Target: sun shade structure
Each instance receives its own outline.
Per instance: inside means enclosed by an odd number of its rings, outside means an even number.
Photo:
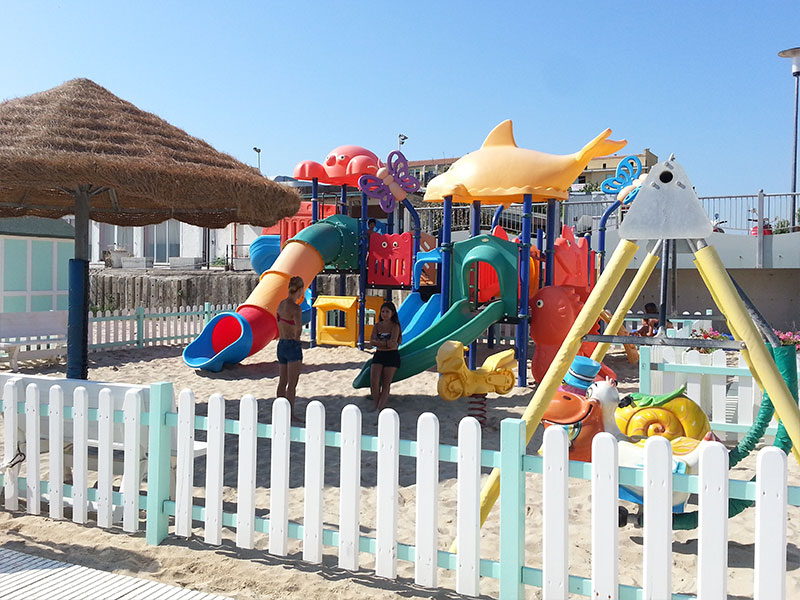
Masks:
[[[126,226],[138,226],[158,223],[171,218],[198,226],[218,228],[233,222],[269,227],[299,210],[299,196],[295,191],[265,178],[256,170],[215,149],[203,140],[193,137],[155,115],[141,110],[88,79],[75,79],[49,90],[0,103],[0,217],[31,215],[55,218],[75,213],[75,195],[82,186],[90,197],[89,215],[92,220]]]
[[[300,199],[296,191],[264,178],[257,170],[232,158],[153,114],[141,110],[88,79],[75,79],[49,90],[0,103],[0,217],[37,216],[54,218],[75,214],[75,261],[70,266],[70,310],[67,377],[86,378],[88,250],[88,219],[124,226],[141,226],[174,219],[202,227],[219,228],[235,222],[268,227],[298,211]]]

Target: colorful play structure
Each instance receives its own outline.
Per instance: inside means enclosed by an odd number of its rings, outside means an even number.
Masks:
[[[295,169],[295,179],[311,180],[311,201],[302,205],[300,212],[269,231],[273,238],[255,243],[250,255],[272,259],[251,260],[261,275],[260,284],[235,312],[219,314],[184,352],[185,363],[191,367],[215,371],[257,352],[278,335],[274,312],[286,293],[289,276],[300,275],[309,287],[311,344],[351,345],[362,348],[370,333],[366,315],[379,306],[382,295],[367,295],[367,290],[410,290],[399,309],[404,341],[400,348],[401,366],[393,380],[400,381],[435,366],[437,351],[449,339],[469,346],[468,369],[476,370],[475,341],[496,323],[516,324],[516,361],[525,367],[518,369],[518,385],[527,385],[528,338],[543,337],[534,354],[534,379],[539,380],[545,371],[540,365],[549,360],[569,329],[562,310],[576,315],[594,285],[594,255],[585,239],[575,239],[572,229],[565,226],[556,240],[556,200],[567,199],[569,187],[591,158],[616,151],[626,143],[608,140],[608,129],[574,155],[556,156],[516,147],[510,120],[492,130],[481,148],[457,161],[447,173],[430,181],[424,200],[443,204],[442,223],[438,240],[424,239],[416,210],[404,195],[420,185],[407,172],[407,163],[400,152],[392,152],[384,166],[374,153],[358,146],[342,146],[332,150],[322,163],[303,161]],[[453,243],[451,237],[453,203],[469,204],[473,210],[471,238]],[[499,223],[503,211],[513,203],[522,203],[522,230],[519,239],[510,239]],[[537,248],[532,245],[532,202],[548,202],[548,228],[537,236]],[[369,197],[377,198],[386,218],[386,233],[368,233]],[[339,274],[339,294],[319,296],[316,290],[317,273]],[[393,204],[401,203],[413,221],[412,232],[394,233]],[[341,185],[341,203],[336,207],[319,203],[319,184]],[[491,233],[479,234],[481,204],[497,205]],[[358,186],[361,191],[361,214],[358,220],[349,214],[348,190]],[[345,275],[359,275],[359,296],[345,295]],[[369,360],[353,383],[356,388],[369,386]],[[583,353],[590,353],[594,344],[587,344]]]
[[[376,310],[382,296],[367,296],[367,289],[407,289],[411,292],[399,309],[404,335],[395,382],[435,366],[441,374],[438,393],[445,399],[509,392],[513,364],[518,363],[518,385],[526,385],[528,338],[536,343],[531,369],[537,388],[524,414],[528,442],[539,424],[565,426],[572,441],[571,458],[590,461],[592,436],[599,431],[612,431],[619,437],[621,465],[638,466],[646,437],[659,434],[671,440],[676,463],[687,473],[696,468],[699,443],[711,436],[707,417],[681,390],[664,397],[632,397],[619,400],[610,383],[591,384],[595,377],[614,377],[601,363],[612,343],[625,344],[630,359],[635,361],[637,344],[685,345],[680,339],[629,337],[621,325],[657,264],[662,246],[693,254],[696,267],[727,323],[735,342],[725,342],[741,352],[765,396],[756,424],[730,456],[731,466],[752,450],[775,411],[781,423],[775,444],[800,461],[800,415],[793,355],[785,361],[772,330],[726,271],[713,247],[706,242],[713,229],[682,167],[672,157],[652,167],[647,175],[627,160],[604,189],[619,196],[603,217],[623,206],[627,212],[620,228],[621,240],[606,266],[602,222],[598,278],[589,246],[566,227],[555,240],[555,201],[567,198],[569,187],[591,158],[616,152],[626,142],[610,140],[607,129],[574,155],[556,156],[517,147],[509,120],[492,130],[479,150],[466,155],[429,183],[423,200],[442,204],[442,225],[437,246],[421,251],[419,216],[405,195],[420,185],[409,174],[404,156],[391,152],[386,167],[370,150],[346,145],[333,150],[322,164],[306,160],[295,168],[295,178],[312,181],[312,198],[301,223],[280,225],[281,250],[256,250],[272,256],[255,267],[263,271],[258,286],[235,312],[217,315],[183,354],[188,366],[216,371],[258,351],[277,336],[275,309],[287,295],[288,278],[299,274],[310,287],[312,343],[363,345],[367,334],[366,311]],[[496,323],[516,324],[515,349],[491,356],[477,369],[474,342]],[[479,234],[481,204],[497,205],[494,222],[512,202],[523,205],[520,239],[510,240],[503,229],[494,226],[490,234]],[[613,314],[604,309],[640,245],[647,244],[647,254]],[[471,205],[471,238],[452,243],[451,228],[453,203]],[[318,183],[341,185],[340,210],[319,220]],[[481,493],[481,518],[484,522],[500,492],[500,472],[493,470]],[[369,197],[377,198],[387,217],[387,233],[368,233]],[[315,278],[325,269],[341,276],[338,296],[317,296]],[[547,202],[547,228],[532,248],[532,203]],[[413,232],[394,233],[391,215],[396,203],[402,203],[414,221]],[[361,191],[361,213],[358,219],[348,215],[347,188],[358,185]],[[344,296],[344,275],[359,274],[359,297]],[[369,386],[370,360],[352,383],[357,388]],[[422,271],[428,268],[428,280],[437,280],[436,293],[422,292]],[[689,514],[677,515],[674,526],[688,529],[697,523]],[[345,318],[334,325],[326,315],[335,310]],[[681,512],[686,498],[675,498],[676,512]],[[464,346],[470,346],[468,366],[464,361]],[[628,498],[637,501],[637,490],[630,488]],[[744,508],[731,506],[731,515]]]

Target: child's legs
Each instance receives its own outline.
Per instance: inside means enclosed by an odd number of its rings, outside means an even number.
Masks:
[[[384,367],[381,377],[381,394],[380,399],[378,402],[378,406],[379,410],[383,408],[388,401],[390,388],[394,375],[397,371],[397,367]]]
[[[287,363],[286,368],[287,372],[286,377],[287,380],[286,385],[286,397],[292,407],[294,407],[294,405],[296,394],[296,387],[301,369],[302,365],[302,361],[295,361]]]
[[[373,400],[377,403],[380,401],[381,389],[382,373],[384,369],[383,365],[372,363],[370,374],[370,387]]]
[[[279,397],[286,397],[287,379],[288,371],[286,363],[279,363],[279,380],[276,394],[278,398]]]

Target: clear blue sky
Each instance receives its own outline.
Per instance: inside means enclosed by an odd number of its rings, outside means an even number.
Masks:
[[[75,77],[86,77],[245,162],[255,165],[254,145],[262,148],[262,169],[267,175],[290,174],[298,161],[319,160],[341,143],[363,145],[383,156],[396,147],[398,132],[409,136],[404,151],[410,160],[457,156],[478,148],[491,128],[508,117],[514,121],[517,145],[552,153],[573,153],[608,126],[632,154],[648,147],[662,159],[674,152],[701,195],[785,192],[790,189],[794,90],[789,60],[777,57],[778,50],[800,45],[798,2],[429,2],[170,2],[49,2],[0,0],[0,99],[8,99],[48,89]]]

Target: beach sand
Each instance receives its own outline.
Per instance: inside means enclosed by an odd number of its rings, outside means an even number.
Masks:
[[[414,585],[414,564],[399,562],[398,580],[391,581],[373,576],[374,556],[361,553],[361,570],[354,574],[337,568],[336,548],[326,548],[322,566],[302,562],[301,543],[291,540],[289,557],[276,557],[267,553],[267,535],[257,533],[254,551],[235,548],[235,532],[226,529],[222,546],[215,547],[204,544],[202,528],[196,528],[192,539],[169,538],[158,547],[146,546],[143,533],[129,535],[117,528],[107,531],[94,526],[0,511],[0,546],[92,567],[156,580],[244,600],[264,598],[456,598],[454,572],[439,569],[440,590],[427,590]],[[214,392],[225,395],[227,418],[238,418],[238,399],[250,393],[259,400],[259,422],[269,423],[278,374],[274,343],[264,351],[218,374],[194,371],[184,366],[179,347],[158,347],[90,354],[90,380],[144,384],[161,381],[173,382],[176,394],[183,388],[193,389],[198,402],[197,414],[205,414],[208,397]],[[366,390],[353,390],[351,383],[369,354],[349,347],[306,349],[298,390],[298,407],[302,411],[309,400],[320,400],[326,407],[326,429],[339,431],[341,409],[354,403],[363,411],[363,433],[377,435],[377,418]],[[416,420],[424,412],[435,412],[440,422],[441,443],[456,445],[458,421],[469,413],[467,401],[445,402],[436,395],[437,373],[430,371],[394,385],[389,406],[399,413],[402,439],[416,439]],[[729,598],[750,598],[753,594],[754,508],[729,520]],[[569,547],[570,574],[591,577],[591,547],[590,482],[570,480]],[[697,531],[675,532],[673,547],[673,592],[692,592],[697,588]],[[509,396],[488,398],[488,417],[483,433],[483,448],[498,449],[500,421],[521,415],[533,393],[533,388],[515,388]],[[620,583],[642,586],[643,530],[631,519],[619,532]],[[413,544],[415,532],[415,459],[400,457],[399,542]],[[439,548],[447,550],[454,537],[456,508],[456,465],[444,464],[440,467]],[[541,482],[538,476],[527,477],[526,565],[541,568]],[[789,506],[787,570],[788,597],[800,597],[800,509]],[[375,454],[363,453],[361,518],[362,534],[375,536]],[[324,520],[326,528],[335,529],[338,522],[338,451],[331,448],[326,453]],[[289,519],[303,522],[303,445],[292,444]],[[270,456],[268,440],[259,440],[256,503],[258,516],[268,516]],[[228,436],[226,443],[225,490],[226,511],[232,511],[236,498],[236,436]],[[622,352],[615,352],[605,361],[617,372],[622,392],[637,391],[638,366],[628,364]],[[481,557],[499,559],[499,520],[495,509],[482,531]],[[64,376],[64,364],[22,366],[21,373]],[[732,471],[741,480],[754,474],[755,453]],[[195,504],[202,504],[204,473],[201,460],[196,462]],[[498,597],[498,581],[483,578],[480,592],[487,597]],[[800,485],[800,467],[790,459],[789,484]],[[540,598],[539,589],[527,587],[527,598]],[[541,439],[538,434],[528,449],[533,453]]]

